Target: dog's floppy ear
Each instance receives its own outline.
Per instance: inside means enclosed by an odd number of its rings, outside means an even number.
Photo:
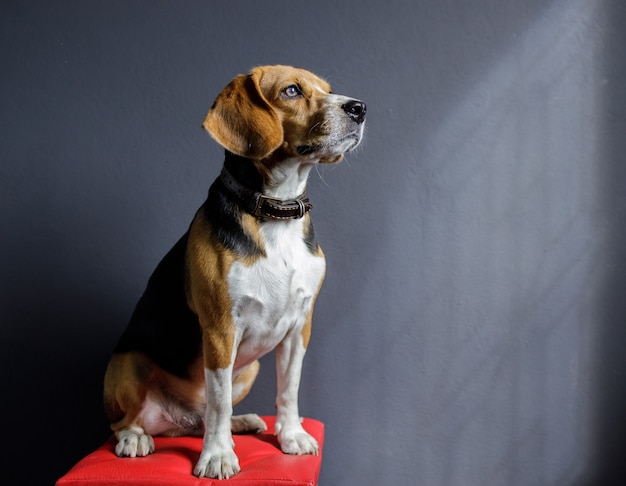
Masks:
[[[234,78],[222,91],[215,100],[204,121],[203,126],[218,143],[228,150],[238,155],[255,159],[261,159],[269,155],[281,145],[283,140],[283,130],[279,119],[273,108],[262,94],[259,84],[262,71],[255,68],[249,75],[240,75]]]

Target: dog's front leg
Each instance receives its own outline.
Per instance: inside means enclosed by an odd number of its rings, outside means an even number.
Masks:
[[[298,393],[303,360],[306,349],[302,331],[296,329],[288,334],[276,349],[277,381],[277,396],[276,400],[277,416],[275,427],[275,432],[283,452],[290,454],[318,454],[319,448],[317,441],[305,431],[301,424],[298,408]]]
[[[229,364],[224,366],[226,355],[223,345],[221,348],[223,359],[215,360],[215,341],[205,336],[204,342],[205,364],[204,371],[207,403],[205,415],[205,430],[201,455],[194,469],[194,476],[226,479],[236,474],[240,471],[238,459],[235,453],[231,432],[232,402],[232,383],[234,352],[230,350]],[[216,367],[219,362],[223,367]]]

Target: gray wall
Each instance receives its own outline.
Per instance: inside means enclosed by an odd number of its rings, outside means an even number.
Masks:
[[[185,229],[221,165],[222,151],[200,128],[201,121],[217,92],[235,75],[259,64],[284,63],[305,67],[328,78],[336,91],[368,101],[368,126],[364,146],[340,165],[313,173],[310,188],[317,230],[328,258],[328,277],[318,302],[312,343],[306,361],[301,393],[301,412],[326,422],[327,435],[321,485],[417,484],[431,486],[626,484],[623,465],[626,399],[626,314],[625,69],[626,13],[623,1],[553,0],[221,1],[154,2],[121,0],[110,2],[3,1],[0,10],[0,148],[1,279],[0,284],[2,475],[6,484],[49,484],[109,435],[101,409],[101,379],[108,356],[154,266]],[[273,362],[267,358],[257,388],[237,410],[273,414]]]

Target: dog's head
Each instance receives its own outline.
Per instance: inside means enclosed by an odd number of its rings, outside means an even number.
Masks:
[[[262,160],[279,151],[285,157],[299,157],[322,162],[335,162],[340,160],[345,153],[355,148],[361,141],[365,122],[366,106],[363,102],[341,95],[333,94],[328,83],[314,74],[299,68],[278,65],[253,68],[250,74],[237,76],[219,94],[204,121],[203,126],[220,145],[238,155],[257,160]]]

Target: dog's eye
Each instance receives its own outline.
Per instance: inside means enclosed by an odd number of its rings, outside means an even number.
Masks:
[[[294,84],[287,87],[282,91],[283,96],[287,98],[296,98],[302,96],[302,92],[299,86]]]

